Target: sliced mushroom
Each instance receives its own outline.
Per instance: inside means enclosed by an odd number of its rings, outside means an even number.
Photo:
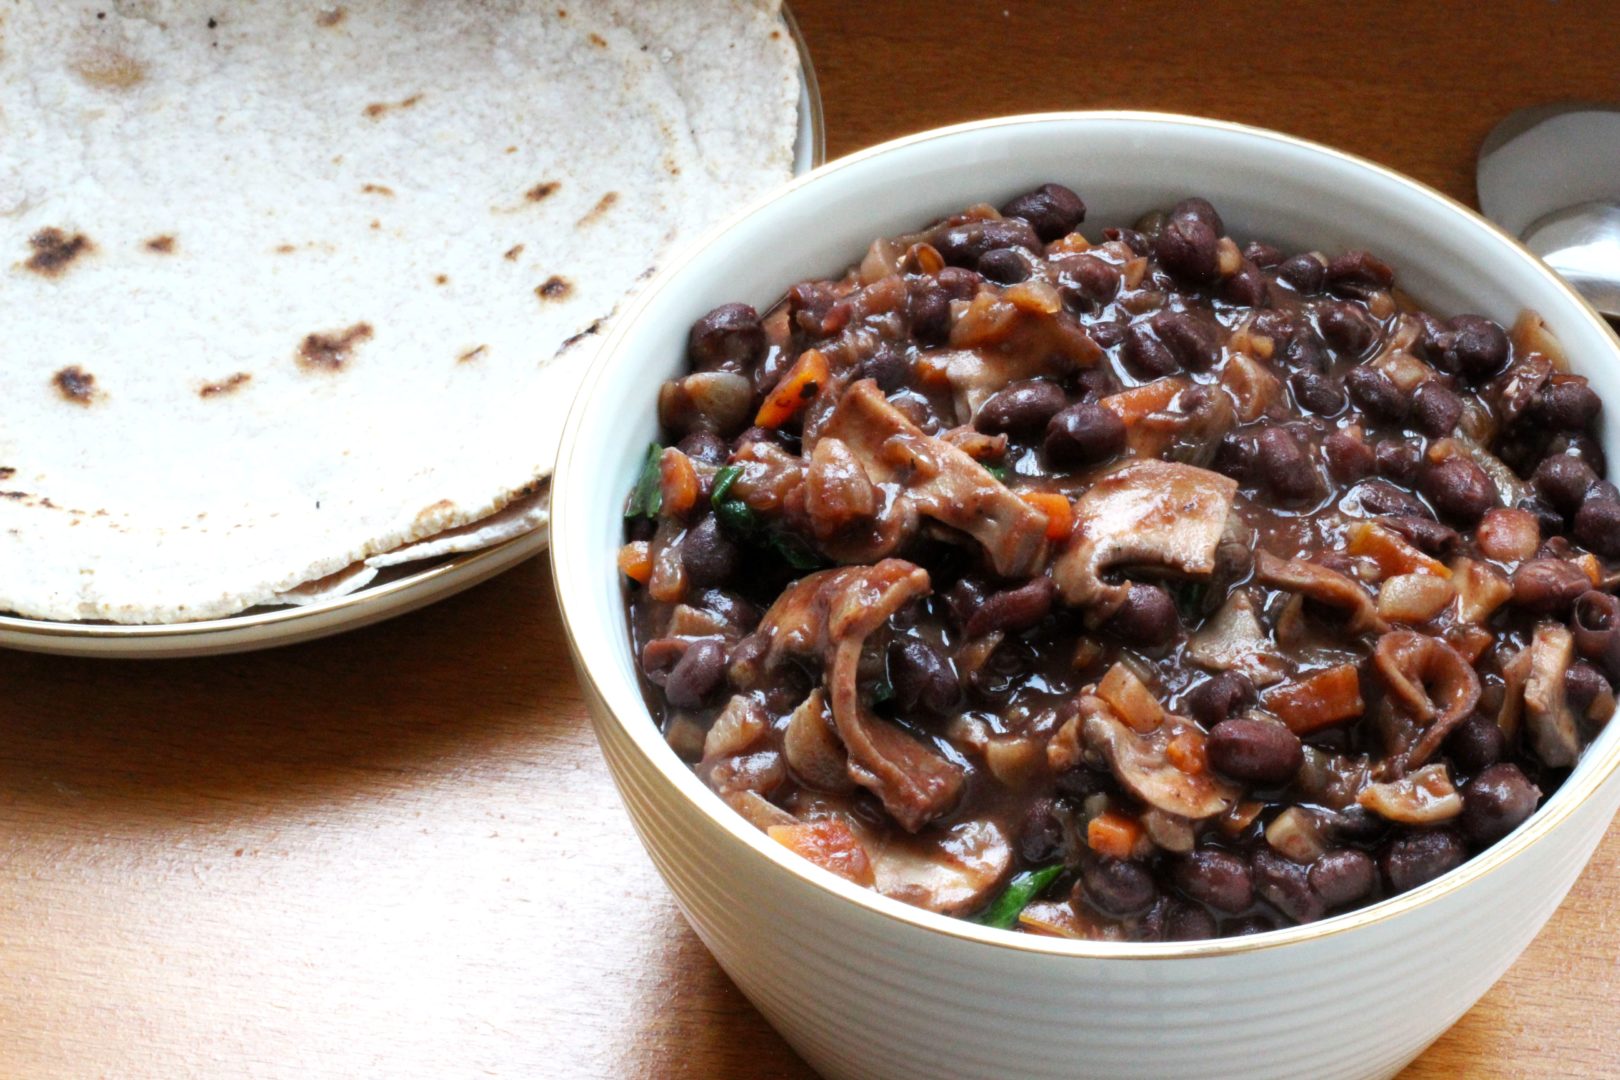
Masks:
[[[837,438],[823,437],[815,443],[806,477],[805,497],[806,509],[818,540],[830,539],[851,528],[866,523],[875,516],[879,507],[878,494],[860,464],[846,446]]]
[[[1387,625],[1377,611],[1372,599],[1363,587],[1349,577],[1314,563],[1297,559],[1282,560],[1266,551],[1259,551],[1256,558],[1255,579],[1266,586],[1301,595],[1327,605],[1345,610],[1348,614],[1348,630],[1353,634],[1387,629]]]
[[[917,836],[897,835],[868,847],[879,893],[947,915],[963,914],[983,905],[993,894],[1011,865],[1011,850],[1007,839],[993,823],[980,820],[961,823],[948,830]]]
[[[1087,694],[1080,702],[1081,740],[1087,749],[1105,760],[1123,787],[1149,806],[1183,818],[1200,820],[1223,813],[1236,803],[1241,792],[1206,769],[1196,773],[1184,771],[1171,763],[1166,751],[1173,739],[1185,733],[1202,735],[1196,725],[1184,718],[1166,714],[1164,723],[1147,735],[1135,731],[1102,700]]]
[[[1196,842],[1196,835],[1194,824],[1186,818],[1155,808],[1151,808],[1140,815],[1139,820],[1148,837],[1158,848],[1177,854],[1187,854],[1193,850]]]
[[[1576,718],[1566,699],[1565,677],[1573,658],[1573,637],[1568,629],[1558,624],[1544,623],[1536,628],[1530,647],[1529,671],[1524,690],[1526,729],[1530,742],[1538,757],[1550,767],[1573,766],[1580,749]]]
[[[794,815],[772,803],[755,791],[745,789],[723,794],[722,799],[734,810],[762,831],[774,826],[798,824],[798,820]]]
[[[1428,825],[1455,818],[1462,812],[1463,803],[1443,764],[1435,763],[1392,781],[1367,785],[1356,797],[1360,806],[1390,821],[1412,825]]]
[[[1007,577],[1028,576],[1045,556],[1046,517],[1012,492],[964,452],[941,439],[928,436],[889,403],[871,379],[854,383],[843,395],[821,434],[842,441],[873,484],[898,486],[919,514],[971,536],[982,545],[997,573]]]
[[[1287,665],[1258,619],[1253,599],[1247,591],[1240,590],[1231,594],[1222,606],[1189,641],[1183,654],[1192,662],[1209,670],[1241,672],[1262,688],[1280,681],[1287,675]]]
[[[1374,665],[1390,689],[1391,698],[1423,726],[1423,735],[1404,755],[1402,769],[1422,767],[1447,735],[1471,713],[1480,699],[1479,677],[1465,658],[1441,639],[1400,629],[1382,635],[1374,649]]]
[[[812,690],[804,702],[791,714],[783,736],[783,751],[789,768],[800,781],[812,788],[826,792],[841,793],[853,790],[855,785],[848,772],[848,754],[837,735],[822,691],[819,687]]]
[[[1236,490],[1236,481],[1211,471],[1182,464],[1149,459],[1131,462],[1095,482],[1075,504],[1076,525],[1067,546],[1054,562],[1052,575],[1066,603],[1088,608],[1092,621],[1104,621],[1124,603],[1130,584],[1109,584],[1102,577],[1111,568],[1131,566],[1205,579],[1217,569],[1216,551],[1225,531]]]
[[[1523,719],[1525,700],[1525,686],[1530,675],[1533,652],[1532,647],[1526,646],[1501,666],[1501,672],[1504,685],[1501,705],[1496,718],[1498,726],[1509,740],[1517,736]]]
[[[747,686],[791,655],[821,658],[836,731],[849,755],[849,778],[874,792],[897,822],[912,832],[950,808],[958,798],[964,779],[963,770],[893,723],[876,717],[862,702],[858,691],[861,657],[867,638],[879,630],[896,611],[931,590],[925,570],[903,560],[887,559],[875,565],[838,568],[811,574],[789,586],[766,613],[754,635],[739,645],[736,652],[760,657],[739,670],[740,661],[733,660],[732,679]]]

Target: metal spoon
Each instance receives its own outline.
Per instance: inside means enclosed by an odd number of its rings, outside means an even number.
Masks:
[[[1509,115],[1492,130],[1482,144],[1477,169],[1479,200],[1484,214],[1515,235],[1611,320],[1620,320],[1620,106],[1583,103],[1566,103],[1525,108]]]

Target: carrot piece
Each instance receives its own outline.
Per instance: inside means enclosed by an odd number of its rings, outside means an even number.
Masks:
[[[819,821],[769,826],[766,830],[768,836],[808,860],[858,885],[870,887],[875,884],[875,874],[867,852],[846,823],[836,819],[824,819]]]
[[[1361,715],[1365,707],[1360,691],[1358,671],[1354,664],[1344,664],[1318,673],[1300,682],[1283,685],[1272,690],[1265,695],[1266,706],[1279,716],[1295,734],[1305,734]]]
[[[691,460],[680,449],[666,448],[662,453],[659,464],[663,511],[672,516],[683,517],[696,505],[700,492],[700,484]]]
[[[1129,859],[1142,835],[1141,826],[1132,818],[1115,811],[1105,811],[1090,820],[1087,827],[1087,845],[1099,854],[1119,859]]]
[[[1072,506],[1067,498],[1060,493],[1050,492],[1024,492],[1019,495],[1024,501],[1042,513],[1047,519],[1046,538],[1055,543],[1067,538],[1073,526],[1073,515]]]
[[[1175,378],[1164,378],[1101,398],[1099,403],[1117,414],[1128,428],[1151,413],[1163,411],[1176,396],[1189,385],[1186,380]]]
[[[829,378],[829,368],[825,357],[819,350],[811,348],[804,351],[767,397],[756,415],[755,422],[757,426],[773,429],[780,427],[795,415],[818,394]]]
[[[619,569],[628,577],[644,585],[650,580],[653,570],[649,543],[645,541],[633,541],[624,545],[620,550],[617,561]]]
[[[1207,772],[1207,756],[1204,736],[1195,732],[1188,731],[1178,735],[1171,739],[1165,749],[1166,757],[1173,766],[1183,773],[1194,776]]]
[[[1421,572],[1445,578],[1451,578],[1451,570],[1442,563],[1420,552],[1391,530],[1370,522],[1355,522],[1348,531],[1348,551],[1351,555],[1368,557],[1378,565],[1384,576]]]

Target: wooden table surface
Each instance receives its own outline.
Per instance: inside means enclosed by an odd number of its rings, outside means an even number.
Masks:
[[[541,558],[434,608],[336,639],[254,655],[167,662],[86,662],[0,652],[0,1077],[808,1077],[809,1073],[708,959],[637,845],[590,736]],[[1615,94],[1620,46],[1611,11],[1568,3],[1333,6],[1309,13],[1280,3],[909,3],[796,2],[822,81],[830,154],[917,129],[985,115],[1058,108],[1139,107],[1200,113],[1273,127],[1362,153],[1471,201],[1474,148],[1497,117],[1531,102]],[[1620,830],[1615,831],[1541,938],[1497,987],[1406,1074],[1410,1077],[1620,1077]]]

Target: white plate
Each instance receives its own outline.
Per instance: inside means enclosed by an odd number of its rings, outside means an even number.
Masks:
[[[55,622],[0,614],[0,646],[29,651],[66,655],[138,658],[178,657],[225,654],[300,642],[368,625],[425,606],[478,584],[545,550],[548,534],[543,529],[482,550],[384,572],[380,580],[350,594],[299,607],[262,608],[218,619],[161,625]],[[824,160],[825,150],[820,93],[809,52],[793,16],[784,3],[783,18],[800,55],[801,73],[798,129],[795,144],[795,176],[810,171]]]

